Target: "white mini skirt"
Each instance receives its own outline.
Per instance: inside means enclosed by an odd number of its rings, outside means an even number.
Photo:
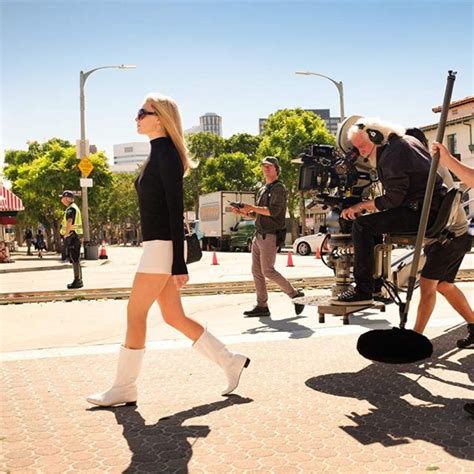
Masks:
[[[172,274],[173,254],[173,242],[170,240],[152,240],[143,242],[143,252],[136,271],[142,273],[165,274]],[[185,241],[184,246],[184,256],[186,260],[187,246]]]
[[[138,265],[137,272],[144,273],[171,274],[173,258],[173,244],[171,240],[152,240],[143,242],[143,250],[141,258]]]

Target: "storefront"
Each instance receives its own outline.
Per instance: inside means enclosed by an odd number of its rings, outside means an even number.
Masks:
[[[0,189],[0,263],[4,263],[10,261],[10,251],[14,250],[14,226],[16,223],[16,217],[18,213],[24,209],[23,204],[21,199],[2,185]]]

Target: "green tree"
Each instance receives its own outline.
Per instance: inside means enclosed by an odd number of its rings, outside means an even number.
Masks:
[[[233,135],[229,138],[225,140],[225,151],[228,153],[236,153],[238,152],[246,154],[250,159],[255,159],[257,150],[262,140],[262,136],[256,136],[246,133],[239,133]]]
[[[194,167],[190,171],[184,181],[184,200],[185,210],[189,210],[194,209],[197,217],[199,213],[199,196],[202,192],[202,186],[201,182],[202,168],[208,159],[219,155],[224,152],[225,142],[223,138],[215,134],[208,132],[201,132],[193,134],[186,135],[186,141],[190,156],[194,163]]]
[[[255,170],[255,164],[246,154],[238,152],[239,153],[224,153],[216,157],[208,159],[203,165],[202,170],[201,188],[202,192],[207,193],[223,190],[235,190],[239,191],[250,190],[254,190],[258,182],[258,179]]]
[[[107,196],[101,202],[100,215],[103,216],[102,227],[104,229],[108,228],[110,233],[115,235],[115,230],[118,229],[123,240],[125,240],[125,232],[127,228],[132,228],[138,233],[140,226],[140,216],[137,196],[134,185],[134,183],[139,171],[133,174],[123,173],[117,173],[112,176],[110,187],[107,191]]]
[[[4,176],[12,182],[12,189],[23,201],[25,210],[21,220],[35,225],[42,223],[45,227],[49,249],[53,239],[57,250],[60,244],[59,227],[65,207],[60,202],[59,194],[65,189],[78,189],[80,174],[75,148],[69,142],[57,138],[53,138],[42,144],[35,142],[30,143],[27,151],[9,150],[5,153],[5,163]],[[94,180],[94,187],[89,189],[89,207],[91,211],[91,224],[94,220],[94,210],[98,205],[102,188],[107,187],[110,182],[111,174],[104,154],[100,152],[89,157],[94,165],[94,169],[91,176]]]
[[[186,143],[193,160],[200,163],[211,157],[216,156],[224,152],[225,146],[225,141],[222,137],[210,132],[200,132],[187,135],[186,138]]]
[[[329,133],[323,120],[315,114],[299,109],[284,109],[269,116],[262,135],[262,140],[257,152],[257,157],[260,162],[267,155],[275,156],[279,159],[281,170],[280,178],[287,188],[288,192],[288,209],[292,222],[292,232],[294,239],[297,234],[296,219],[295,219],[302,197],[298,190],[299,166],[290,162],[301,153],[305,151],[310,144],[314,143],[335,145],[335,137]]]

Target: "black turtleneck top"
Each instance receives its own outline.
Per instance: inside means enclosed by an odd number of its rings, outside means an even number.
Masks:
[[[171,240],[173,244],[173,254],[172,275],[188,274],[184,256],[184,230],[183,177],[184,171],[182,162],[178,152],[172,141],[169,137],[162,137],[151,140],[150,154],[144,165],[140,174],[134,183],[138,195],[143,241],[160,240]]]

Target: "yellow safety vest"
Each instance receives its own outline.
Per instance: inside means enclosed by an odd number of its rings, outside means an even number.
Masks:
[[[71,230],[75,231],[79,235],[83,235],[82,218],[81,212],[79,208],[75,203],[71,203],[69,207],[65,210],[62,221],[61,225],[60,234],[65,236],[67,225],[67,221],[66,217],[68,209],[71,207],[75,208],[76,213],[74,221]]]

